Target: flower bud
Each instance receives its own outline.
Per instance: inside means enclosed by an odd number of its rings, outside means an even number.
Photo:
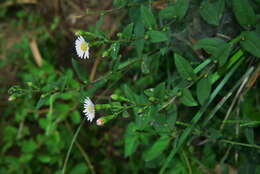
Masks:
[[[99,126],[105,125],[104,124],[104,119],[100,118],[96,120],[96,124]]]
[[[116,94],[113,94],[109,97],[112,97],[110,98],[114,100],[125,101],[129,101],[127,98],[120,96]]]
[[[9,101],[13,101],[17,98],[13,95],[9,97],[8,100]]]
[[[109,121],[116,117],[116,115],[111,115],[107,116],[101,117],[98,119],[97,118],[96,125],[101,126],[103,125]]]

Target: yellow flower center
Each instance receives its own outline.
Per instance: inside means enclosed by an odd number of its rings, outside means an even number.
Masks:
[[[87,43],[86,42],[82,42],[80,46],[81,50],[85,52],[86,50],[87,52],[89,48]]]
[[[89,105],[88,108],[88,112],[90,113],[94,113],[94,106],[93,105]]]

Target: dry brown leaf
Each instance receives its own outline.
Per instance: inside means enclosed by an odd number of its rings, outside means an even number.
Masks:
[[[40,67],[42,66],[42,57],[38,47],[37,43],[35,39],[32,39],[30,42],[30,46],[32,53],[34,57],[34,59],[37,65]]]
[[[252,75],[250,77],[247,83],[246,88],[252,88],[257,81],[260,76],[260,66],[259,64],[257,68]]]
[[[161,10],[167,7],[168,5],[168,1],[166,0],[162,0],[158,1],[154,1],[152,4],[152,6],[153,8]]]
[[[14,1],[7,1],[3,3],[0,4],[0,7],[6,7],[19,4],[36,4],[37,2],[37,0],[18,0]]]

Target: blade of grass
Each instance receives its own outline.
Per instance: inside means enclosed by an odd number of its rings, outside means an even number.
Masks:
[[[244,88],[249,78],[250,73],[248,76],[246,76],[242,82],[242,83],[239,88],[238,91],[237,91],[235,96],[234,99],[233,99],[231,104],[227,112],[223,121],[222,122],[221,127],[220,125],[220,130],[223,130],[225,124],[224,123],[229,117],[233,108],[235,104],[238,100],[238,96],[239,97],[242,95],[241,92]],[[254,70],[250,68],[252,70],[251,72]]]
[[[214,116],[216,113],[229,98],[230,97],[231,97],[234,92],[244,80],[245,79],[250,76],[251,72],[252,73],[254,69],[254,67],[251,67],[234,86],[228,93],[228,94],[224,96],[216,106],[210,113],[208,117],[203,123],[203,127],[205,127],[208,123]]]
[[[192,122],[192,126],[185,129],[179,140],[176,148],[172,149],[168,156],[159,173],[162,174],[163,174],[167,167],[168,167],[169,163],[182,146],[186,140],[193,129],[195,125],[200,119],[207,108],[211,103],[213,100],[224,86],[231,77],[235,71],[243,61],[244,59],[245,58],[241,58],[238,62],[238,63],[234,65],[234,66],[226,75],[213,92],[210,97],[207,103],[202,106],[202,107],[193,118],[191,121]]]
[[[255,144],[249,144],[238,142],[227,140],[219,140],[222,142],[234,145],[237,145],[246,147],[260,149],[260,146]]]

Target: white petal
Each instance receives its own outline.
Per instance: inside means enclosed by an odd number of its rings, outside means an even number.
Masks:
[[[86,56],[84,55],[86,55],[84,51],[83,54],[83,58],[85,59]]]
[[[79,38],[81,41],[85,41],[83,37],[81,36],[79,36]]]
[[[87,58],[89,59],[89,49],[86,53]]]

